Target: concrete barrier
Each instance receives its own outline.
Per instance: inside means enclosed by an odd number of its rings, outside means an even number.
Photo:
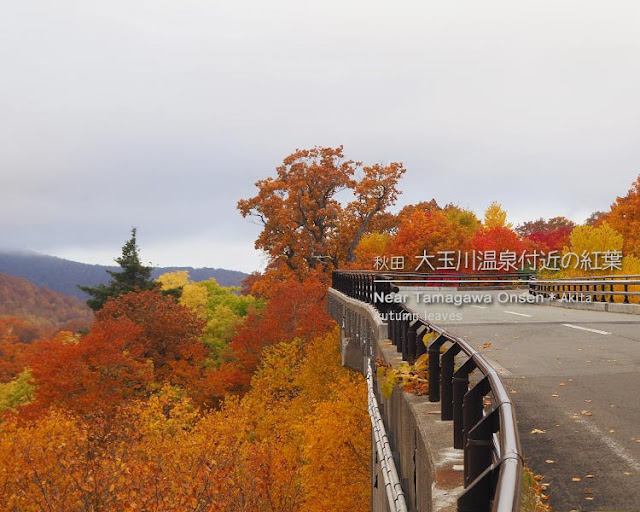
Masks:
[[[453,434],[451,423],[440,421],[440,403],[430,403],[427,396],[416,396],[396,388],[388,399],[384,398],[376,382],[376,398],[394,457],[397,472],[405,497],[408,510],[414,512],[428,512],[435,511],[452,512],[456,510],[456,500],[463,490],[463,451],[453,449]],[[395,366],[401,362],[401,356],[388,338],[387,327],[374,307],[351,298],[330,288],[328,309],[333,318],[341,325],[343,336],[341,346],[344,365],[360,372],[364,371],[366,358],[379,359]],[[380,465],[372,443],[371,492],[371,506],[373,512],[395,512],[390,506],[383,480]]]
[[[567,301],[569,300],[553,300],[545,298],[543,303],[550,306],[571,309],[619,313],[640,315],[640,304],[611,303],[607,302]]]

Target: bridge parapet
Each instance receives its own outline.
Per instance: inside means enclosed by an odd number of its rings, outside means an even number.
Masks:
[[[438,492],[434,448],[429,429],[425,429],[420,411],[421,407],[440,404],[441,428],[448,430],[449,444],[453,430],[453,448],[461,450],[464,469],[456,506],[458,511],[486,511],[513,512],[520,509],[520,495],[523,466],[513,405],[496,372],[479,353],[463,340],[422,319],[416,317],[399,303],[383,299],[398,291],[393,275],[368,272],[336,272],[333,276],[333,289],[329,291],[328,311],[343,329],[343,364],[369,375],[383,422],[389,432],[386,436],[393,451],[398,475],[407,509],[399,508],[397,498],[387,492],[397,484],[385,480],[384,493],[377,479],[385,474],[374,448],[372,484],[372,511],[406,510],[419,512],[443,508],[442,493]],[[381,400],[375,373],[371,371],[371,361],[379,357],[390,363],[402,360],[412,362],[426,351],[429,355],[429,397],[418,397],[396,390],[389,400]],[[428,333],[436,337],[427,348],[422,341]],[[430,419],[438,410],[429,410]]]
[[[562,305],[566,307],[572,307],[622,313],[640,314],[640,275],[603,275],[557,279],[533,279],[529,281],[529,294],[547,297],[551,305]]]

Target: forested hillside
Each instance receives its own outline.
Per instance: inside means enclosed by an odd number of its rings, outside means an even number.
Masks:
[[[79,289],[77,285],[93,286],[106,283],[110,278],[105,270],[116,270],[117,266],[94,265],[76,262],[56,257],[30,252],[22,252],[0,251],[0,273],[24,278],[38,286],[45,286],[55,291],[85,300],[88,296]],[[192,280],[201,281],[213,278],[222,286],[239,286],[247,274],[239,271],[209,268],[173,267],[153,268],[152,275],[155,279],[165,273],[180,270],[188,270]]]
[[[257,218],[264,226],[255,244],[270,258],[266,270],[245,281],[242,294],[211,279],[197,283],[186,271],[167,272],[154,281],[139,260],[134,228],[108,284],[91,290],[96,314],[88,331],[35,333],[26,322],[13,318],[0,318],[0,512],[26,512],[44,510],[129,512],[133,510],[220,512],[363,512],[369,509],[371,423],[368,414],[364,377],[340,366],[339,330],[326,311],[327,292],[333,268],[369,269],[382,265],[412,272],[417,265],[443,265],[452,272],[450,256],[471,252],[475,271],[483,273],[485,261],[502,265],[492,271],[548,272],[558,274],[613,272],[605,263],[620,263],[621,271],[638,273],[640,262],[633,241],[622,256],[625,240],[635,241],[640,222],[628,214],[637,211],[640,181],[606,213],[590,224],[578,225],[563,217],[534,220],[514,228],[499,203],[492,203],[481,218],[467,209],[431,201],[405,206],[397,215],[389,212],[399,193],[398,184],[405,170],[400,163],[366,166],[344,158],[342,148],[313,148],[288,155],[274,176],[257,182],[257,195],[238,202],[240,214]],[[27,287],[24,281],[8,277],[7,296],[15,314],[26,318],[31,310],[46,313],[48,304],[58,305],[55,293]],[[542,254],[570,262],[568,268],[543,267]],[[336,197],[347,188],[353,200],[345,204]],[[426,256],[441,255],[441,261]]]
[[[85,303],[74,297],[67,296],[44,287],[38,287],[30,283],[26,279],[0,274],[0,316],[10,316],[19,318],[38,328],[61,329],[68,329],[73,330],[88,327],[92,320],[93,315]]]

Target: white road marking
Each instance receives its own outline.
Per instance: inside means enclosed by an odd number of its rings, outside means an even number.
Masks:
[[[622,446],[601,430],[594,424],[591,422],[580,418],[575,421],[585,427],[589,431],[596,436],[616,455],[623,460],[632,468],[637,471],[640,471],[640,462],[637,461],[630,452],[629,452]]]
[[[532,317],[532,315],[515,312],[506,310],[503,310],[504,313],[526,317]]]
[[[471,307],[482,309],[486,309],[486,306],[471,305],[473,306]]]
[[[591,332],[599,334],[606,335],[612,334],[612,333],[605,331],[594,329],[584,327],[571,324],[562,324],[562,325],[567,327]]]

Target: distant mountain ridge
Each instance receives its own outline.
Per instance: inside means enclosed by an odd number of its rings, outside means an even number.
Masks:
[[[31,252],[23,252],[0,250],[0,273],[23,278],[37,286],[44,286],[58,292],[85,300],[89,296],[78,289],[77,285],[94,286],[110,281],[110,277],[106,270],[120,270],[118,266],[95,265],[76,262],[57,257]],[[249,275],[239,271],[211,268],[173,267],[153,268],[152,276],[156,278],[163,273],[184,270],[189,271],[190,279],[194,281],[201,281],[213,278],[222,286],[240,286],[242,280]]]

